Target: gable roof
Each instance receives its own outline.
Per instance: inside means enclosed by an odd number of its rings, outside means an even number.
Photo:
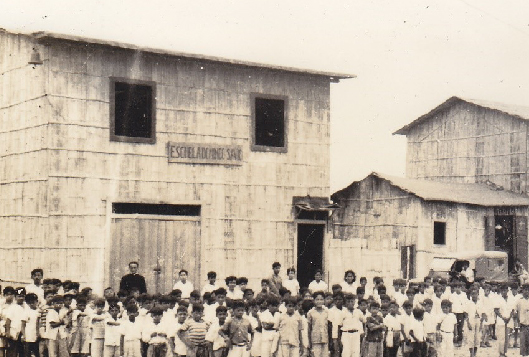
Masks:
[[[490,207],[509,206],[529,206],[529,197],[525,195],[519,194],[501,189],[491,185],[472,183],[452,183],[428,180],[412,179],[393,176],[373,172],[368,176],[374,176],[386,181],[395,186],[426,201],[439,201]],[[348,187],[337,192],[332,195],[333,201],[336,194],[342,194],[359,182],[355,182]]]
[[[35,32],[31,35],[40,42],[45,43],[51,41],[66,41],[100,45],[145,52],[163,55],[194,59],[215,62],[237,65],[248,67],[269,69],[287,72],[301,73],[310,75],[328,77],[331,82],[339,82],[340,79],[356,78],[357,75],[313,70],[275,65],[246,61],[238,60],[206,55],[181,52],[172,50],[151,48],[147,47],[141,47],[133,44],[107,40],[89,38],[73,35],[44,32]]]
[[[394,132],[393,135],[407,135],[410,130],[417,125],[426,121],[437,114],[459,103],[465,103],[483,108],[500,112],[507,114],[522,120],[529,120],[529,106],[514,105],[495,102],[482,100],[464,98],[453,96],[429,112],[425,114],[408,124]]]

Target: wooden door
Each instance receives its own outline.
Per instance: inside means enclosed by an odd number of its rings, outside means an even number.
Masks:
[[[528,269],[528,237],[527,216],[515,216],[515,227],[516,233],[514,245],[515,245],[514,254],[514,258],[518,260],[523,264],[526,269]],[[509,262],[509,266],[511,266],[511,262]]]
[[[138,215],[124,217],[114,216],[111,221],[111,236],[109,270],[108,282],[117,290],[122,276],[128,273],[128,262],[133,261],[139,261],[139,273],[145,277],[148,293],[166,293],[170,292],[180,269],[189,270],[190,280],[196,285],[200,280],[200,220],[181,220],[162,218],[143,217]]]

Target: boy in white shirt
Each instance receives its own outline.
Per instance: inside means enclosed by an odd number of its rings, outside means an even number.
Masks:
[[[480,345],[482,329],[482,324],[485,317],[483,313],[483,308],[481,300],[479,298],[479,291],[476,287],[470,290],[470,299],[465,306],[465,310],[467,314],[466,320],[465,338],[466,344],[469,349],[471,357],[475,357],[477,353],[477,350]]]
[[[509,344],[509,336],[507,333],[507,325],[511,319],[513,314],[513,309],[508,304],[508,286],[502,284],[499,291],[502,302],[495,308],[496,320],[496,326],[495,330],[498,343],[498,347],[500,356],[504,357],[506,355]]]
[[[141,357],[141,326],[139,326],[136,319],[139,314],[138,307],[134,304],[130,304],[126,307],[127,315],[127,320],[121,321],[121,325],[119,330],[120,334],[120,345],[123,349],[120,354],[124,357]]]
[[[122,340],[121,336],[122,336],[120,327],[121,323],[118,319],[118,316],[120,312],[120,309],[116,302],[109,305],[109,311],[108,315],[105,319],[104,344],[104,351],[103,353],[104,357],[119,357],[123,355],[123,345],[121,344]]]
[[[427,346],[428,356],[436,356],[436,334],[437,322],[438,316],[432,314],[433,301],[429,298],[425,298],[423,302],[424,311],[423,322],[424,326],[425,338]]]
[[[389,314],[384,317],[384,324],[387,329],[386,333],[385,348],[386,352],[384,355],[388,357],[396,357],[400,345],[401,337],[401,329],[402,329],[398,314],[399,308],[399,304],[395,301],[390,301]],[[355,357],[359,356],[359,353],[357,356],[353,356]]]
[[[299,293],[300,286],[298,281],[295,277],[296,272],[295,268],[292,267],[287,269],[287,271],[288,279],[284,280],[283,281],[282,283],[284,288],[285,288],[290,291],[292,297],[293,296],[297,296]]]
[[[218,333],[223,327],[226,321],[228,314],[227,308],[224,306],[219,306],[216,310],[216,315],[217,319],[210,326],[206,334],[205,338],[208,345],[209,355],[211,357],[222,357],[227,355],[227,341]]]
[[[39,335],[38,330],[38,326],[40,319],[40,313],[38,309],[39,298],[36,294],[32,293],[26,295],[25,299],[27,306],[25,310],[26,313],[22,321],[21,331],[22,339],[24,343],[25,357],[39,356],[39,346],[38,342]]]
[[[15,290],[15,302],[9,305],[5,312],[6,321],[5,324],[5,328],[8,346],[6,355],[11,356],[23,356],[24,352],[24,346],[21,337],[21,333],[22,321],[25,316],[25,307],[24,303],[25,295],[25,289],[20,287]]]
[[[411,324],[409,333],[409,337],[411,341],[412,351],[410,355],[420,357],[426,357],[427,350],[427,346],[425,338],[426,337],[424,329],[423,319],[424,315],[424,310],[419,308],[414,308],[413,313],[414,319]]]
[[[463,339],[463,326],[465,318],[465,307],[468,303],[467,295],[463,293],[462,290],[464,283],[460,282],[454,282],[453,286],[454,292],[450,295],[450,300],[452,303],[452,313],[455,314],[457,321],[457,326],[455,339],[456,341],[456,346],[460,347],[462,343]]]
[[[186,356],[187,352],[187,348],[185,342],[178,336],[178,332],[186,321],[188,314],[188,308],[185,306],[179,306],[176,313],[176,323],[173,328],[169,326],[169,336],[172,342],[173,348],[173,352],[176,357],[181,357]]]
[[[309,284],[308,288],[311,293],[314,293],[320,291],[326,292],[328,289],[328,285],[322,280],[323,276],[323,272],[321,269],[317,269],[315,273],[315,280],[314,280]]]
[[[65,330],[66,322],[63,317],[65,316],[61,312],[64,305],[64,300],[63,296],[58,295],[53,297],[52,302],[52,309],[49,309],[46,319],[46,325],[47,323],[46,331],[48,342],[48,351],[49,357],[67,357],[68,355]]]
[[[179,289],[181,292],[181,298],[184,299],[188,300],[192,291],[194,290],[193,285],[190,281],[186,280],[188,279],[188,271],[184,269],[182,269],[179,273],[179,279],[175,284],[173,287],[173,290]]]
[[[220,285],[216,282],[217,276],[216,272],[215,271],[211,271],[207,273],[207,275],[208,283],[204,285],[204,286],[201,292],[202,297],[206,293],[211,293],[220,288]]]
[[[437,328],[440,333],[441,341],[439,347],[439,356],[445,356],[449,357],[454,355],[454,345],[453,343],[454,335],[457,323],[457,320],[454,314],[450,312],[452,303],[446,299],[441,302],[441,306],[443,313],[439,321]]]

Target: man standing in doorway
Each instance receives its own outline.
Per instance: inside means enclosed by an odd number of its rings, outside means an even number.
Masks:
[[[129,294],[133,288],[137,288],[140,294],[147,293],[145,278],[138,273],[139,263],[135,261],[129,262],[129,269],[130,273],[122,277],[120,284],[120,289],[118,290],[127,291]]]
[[[273,270],[273,275],[269,278],[269,282],[270,292],[278,296],[279,296],[279,290],[282,286],[282,279],[279,275],[281,268],[281,264],[278,262],[274,262],[272,266]]]

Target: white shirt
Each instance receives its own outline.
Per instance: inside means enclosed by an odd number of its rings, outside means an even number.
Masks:
[[[425,340],[425,336],[424,325],[422,321],[417,321],[419,320],[414,319],[410,326],[410,331],[413,331],[414,336],[418,341],[419,342],[424,342]],[[412,338],[412,342],[416,342],[416,340]]]
[[[105,325],[104,346],[120,346],[120,339],[122,334],[121,323],[119,319],[116,320],[110,316],[105,319]],[[108,323],[116,323],[120,325],[111,325]]]
[[[233,291],[227,290],[226,297],[228,299],[234,300],[238,300],[243,299],[243,293],[239,288],[235,288]]]
[[[209,328],[207,332],[205,337],[206,341],[213,343],[213,351],[219,350],[221,348],[226,347],[226,344],[224,339],[221,335],[220,337],[219,331],[221,328],[218,321],[215,321]]]
[[[322,280],[319,281],[321,282],[317,282],[316,279],[309,284],[308,288],[311,293],[318,292],[316,291],[321,291],[326,292],[328,289],[328,285]]]
[[[37,322],[40,315],[39,309],[34,310],[29,307],[25,309],[25,315],[23,319],[26,323],[25,330],[25,342],[37,342],[37,328],[38,330]]]
[[[285,280],[283,280],[282,283],[283,287],[290,291],[292,296],[295,296],[299,294],[300,285],[297,279],[291,279],[293,280],[287,279]]]
[[[221,287],[216,281],[214,285],[213,285],[209,283],[209,280],[204,286],[201,292],[201,296],[204,296],[205,293],[210,293],[216,290]]]
[[[465,311],[465,307],[468,302],[468,299],[466,295],[462,292],[458,294],[454,292],[455,293],[452,293],[450,297],[450,301],[452,302],[452,313],[464,313]]]
[[[345,294],[356,294],[357,285],[354,281],[352,284],[349,284],[345,281],[344,281],[340,284],[342,288],[342,292]]]
[[[26,312],[24,307],[15,303],[11,303],[6,309],[4,313],[5,317],[11,320],[10,328],[10,332],[11,336],[17,339],[21,331],[22,320],[25,318]]]
[[[190,295],[190,294],[194,289],[193,285],[188,279],[185,284],[180,280],[178,280],[173,287],[173,290],[177,289],[181,290],[182,293],[181,298],[185,299],[189,299]]]
[[[124,341],[137,341],[141,340],[142,335],[141,334],[141,327],[138,323],[136,319],[134,323],[129,320],[124,320],[121,322],[120,331],[120,335],[124,336]]]
[[[39,302],[39,304],[41,304],[45,303],[44,295],[44,291],[41,284],[41,286],[38,286],[34,284],[30,284],[25,287],[26,293],[26,294],[33,293],[37,295]]]
[[[169,327],[169,332],[168,336],[174,338],[174,353],[175,353],[182,356],[182,355],[186,355],[187,351],[187,348],[185,344],[180,338],[178,335],[178,332],[181,328],[183,324],[178,323],[178,320],[175,324]]]

